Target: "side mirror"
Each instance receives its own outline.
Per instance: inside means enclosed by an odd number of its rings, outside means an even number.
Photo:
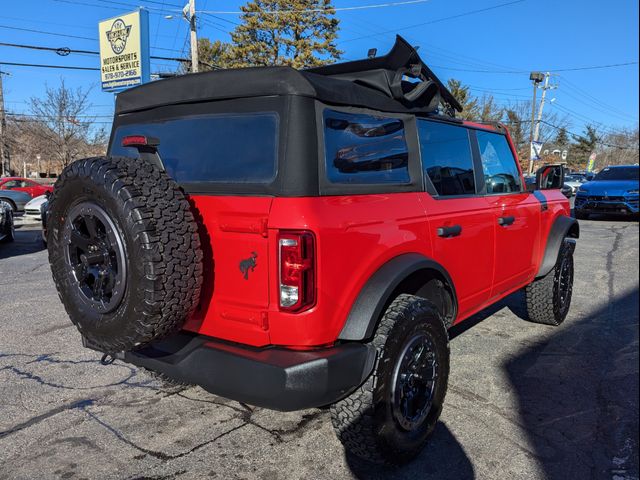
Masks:
[[[536,189],[540,190],[555,189],[561,189],[564,183],[564,167],[561,165],[547,165],[540,168],[536,173]]]

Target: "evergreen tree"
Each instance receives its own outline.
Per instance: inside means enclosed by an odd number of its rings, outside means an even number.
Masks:
[[[595,150],[599,140],[595,127],[587,124],[584,135],[580,136],[575,136],[576,143],[571,146],[570,155],[573,161],[578,164],[582,164],[586,166],[588,159],[591,154]]]
[[[458,80],[452,78],[448,80],[447,85],[449,90],[458,101],[463,108],[462,112],[456,113],[456,116],[462,119],[469,120],[478,120],[480,114],[480,110],[477,98],[473,97],[469,90],[469,87],[464,85]]]
[[[555,144],[560,148],[564,148],[565,147],[569,144],[569,140],[566,128],[562,127],[558,130],[555,140]]]
[[[287,65],[297,68],[313,67],[331,63],[340,58],[341,53],[336,46],[338,23],[331,0],[252,0],[242,7],[241,23],[231,34],[233,44],[229,51],[230,65],[235,66],[260,66]]]

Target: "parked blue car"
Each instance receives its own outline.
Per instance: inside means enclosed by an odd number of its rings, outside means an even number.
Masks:
[[[574,209],[575,217],[579,219],[587,219],[590,214],[603,213],[638,216],[639,207],[639,176],[640,166],[611,166],[603,169],[590,181],[581,185],[577,191]]]

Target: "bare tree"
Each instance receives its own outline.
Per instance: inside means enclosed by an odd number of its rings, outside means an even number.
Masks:
[[[88,115],[91,105],[87,99],[91,89],[72,89],[66,86],[63,78],[56,89],[45,85],[45,94],[42,98],[32,97],[30,101],[30,110],[33,121],[26,124],[27,128],[32,136],[41,140],[47,145],[46,155],[54,164],[48,163],[48,168],[62,169],[87,151],[87,146],[94,143],[93,134],[91,127],[96,118]]]

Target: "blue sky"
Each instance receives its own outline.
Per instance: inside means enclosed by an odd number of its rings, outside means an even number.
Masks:
[[[570,116],[571,131],[580,132],[586,123],[601,124],[604,129],[638,126],[638,65],[588,70],[559,71],[574,68],[638,61],[638,2],[617,0],[602,1],[520,0],[431,0],[425,2],[372,9],[339,11],[340,31],[338,44],[347,59],[362,58],[370,47],[383,54],[392,46],[396,31],[420,48],[420,54],[442,80],[454,77],[471,86],[474,94],[491,93],[501,103],[524,101],[531,97],[529,70],[552,70],[558,88],[550,92],[546,111]],[[168,20],[163,17],[172,13],[179,17],[181,0],[3,0],[0,12],[0,42],[97,50],[97,22],[145,4],[150,10],[150,40],[153,56],[186,56],[188,51],[188,24],[179,18]],[[27,112],[29,97],[43,95],[45,83],[55,87],[62,76],[70,86],[92,87],[92,113],[107,125],[113,110],[113,94],[100,92],[98,72],[67,71],[13,66],[0,66],[10,76],[4,76],[6,111]],[[36,51],[0,46],[0,61],[98,67],[98,56],[73,54],[63,58],[52,52]],[[198,35],[226,41],[239,16],[231,14],[203,14]],[[206,11],[235,11],[245,2],[234,0],[196,0],[196,9]],[[333,0],[336,7],[362,6],[400,0]],[[171,71],[176,65],[166,61],[152,61],[152,72]],[[70,38],[16,29],[35,30],[87,38]]]

